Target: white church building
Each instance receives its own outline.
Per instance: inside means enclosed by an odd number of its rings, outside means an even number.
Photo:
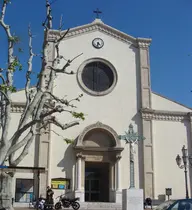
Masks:
[[[25,158],[19,166],[45,167],[46,173],[40,175],[40,183],[39,188],[40,194],[45,194],[47,186],[51,186],[55,192],[55,197],[66,192],[74,196],[79,196],[81,202],[102,202],[121,203],[122,197],[122,189],[130,188],[130,146],[118,136],[124,134],[132,123],[134,131],[146,138],[135,145],[134,157],[135,167],[135,188],[144,190],[144,196],[159,200],[165,197],[165,188],[172,188],[172,198],[185,198],[185,188],[184,171],[178,168],[175,159],[177,155],[181,153],[181,149],[184,144],[188,148],[188,152],[192,154],[192,110],[187,107],[151,91],[150,70],[150,50],[151,39],[133,37],[105,24],[99,19],[95,19],[92,23],[77,27],[71,29],[60,45],[60,53],[66,58],[70,59],[82,53],[80,57],[74,61],[68,69],[78,73],[69,76],[60,74],[56,78],[53,90],[54,94],[60,97],[76,98],[79,94],[84,94],[76,110],[85,113],[85,120],[78,125],[63,131],[52,124],[48,133],[37,137],[30,149],[30,153]],[[15,195],[15,202],[19,204],[28,202],[31,195],[37,191],[35,186],[36,178],[33,173],[16,173],[13,188],[13,195]],[[12,113],[13,117],[11,129],[15,128],[23,109],[24,97],[24,91],[20,90],[12,95],[13,102]],[[53,60],[54,54],[54,40],[59,31],[52,31],[49,35],[50,46],[49,61]],[[70,115],[61,113],[58,117],[63,123],[71,121]],[[74,144],[66,144],[62,137],[74,139]],[[192,174],[189,168],[189,190],[191,195]]]

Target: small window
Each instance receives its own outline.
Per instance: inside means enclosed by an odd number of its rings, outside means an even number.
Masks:
[[[15,198],[15,202],[28,203],[33,201],[34,193],[34,180],[32,179],[16,179],[16,185]]]

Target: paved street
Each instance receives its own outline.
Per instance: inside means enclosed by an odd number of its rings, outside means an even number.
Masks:
[[[18,210],[32,210],[32,208],[25,208],[21,207],[21,208],[16,207],[13,209]],[[92,210],[108,210],[106,209],[89,209]],[[88,210],[86,209],[80,208],[80,210]],[[144,209],[147,210],[152,210],[150,208],[146,208],[148,209]],[[68,209],[71,210],[71,208]],[[110,208],[109,210],[111,210]],[[119,210],[118,208],[117,210]]]

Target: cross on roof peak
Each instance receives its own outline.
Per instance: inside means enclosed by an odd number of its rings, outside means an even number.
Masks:
[[[99,15],[102,14],[102,10],[101,12],[97,7],[97,9],[93,11],[96,15],[96,18],[99,19]]]

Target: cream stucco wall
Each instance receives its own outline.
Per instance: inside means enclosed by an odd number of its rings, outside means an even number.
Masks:
[[[13,93],[12,92],[11,98],[13,102],[21,102],[21,103],[26,101],[25,90],[23,89],[19,90],[17,92]]]
[[[99,121],[111,127],[119,134],[124,134],[124,131],[128,131],[128,126],[135,118],[137,111],[137,103],[136,64],[136,56],[137,50],[132,48],[127,44],[121,42],[105,34],[97,31],[77,37],[68,39],[67,39],[60,44],[60,53],[66,58],[71,58],[83,52],[83,55],[81,56],[72,63],[68,70],[72,70],[76,72],[81,64],[88,59],[93,58],[102,58],[108,60],[115,68],[117,72],[118,78],[117,84],[113,91],[107,95],[103,96],[92,96],[84,92],[78,84],[76,76],[70,76],[58,74],[53,90],[54,94],[63,97],[67,95],[69,99],[74,98],[83,92],[83,97],[80,103],[75,103],[78,107],[77,111],[82,111],[85,115],[85,120],[80,123],[80,125],[62,132],[59,128],[54,127],[54,131],[58,132],[62,136],[69,138],[77,138],[86,126],[93,124]],[[67,172],[67,168],[74,167],[75,161],[73,151],[70,146],[66,145],[64,141],[57,135],[52,132],[51,137],[52,141],[51,152],[51,166],[52,168],[50,177],[55,177],[66,176],[73,172]],[[128,165],[129,156],[128,145],[124,146],[124,141],[121,146],[125,148],[122,154],[121,164],[122,168],[121,177],[122,188],[126,188],[129,187],[129,163]],[[99,50],[92,47],[92,41],[95,37],[99,37],[103,39],[105,43],[103,48]],[[64,113],[66,114],[59,114],[60,121],[65,123],[72,120],[71,115]],[[137,187],[139,184],[138,178],[136,178]],[[138,167],[136,163],[136,172]],[[136,124],[134,126],[137,131]],[[126,94],[123,93],[126,89]],[[55,167],[58,165],[59,163],[59,167]]]
[[[188,108],[183,105],[180,104],[166,98],[162,96],[155,93],[150,94],[152,95],[152,109],[158,110],[175,111],[189,112],[192,110]]]
[[[177,154],[181,154],[181,149],[183,145],[188,146],[187,131],[187,122],[181,122],[159,121],[153,121],[153,129],[154,147],[154,151],[155,185],[155,196],[157,199],[159,195],[165,194],[165,188],[172,188],[173,196],[171,197],[175,199],[178,198],[184,198],[185,196],[184,170],[179,169],[176,163],[175,159]]]

